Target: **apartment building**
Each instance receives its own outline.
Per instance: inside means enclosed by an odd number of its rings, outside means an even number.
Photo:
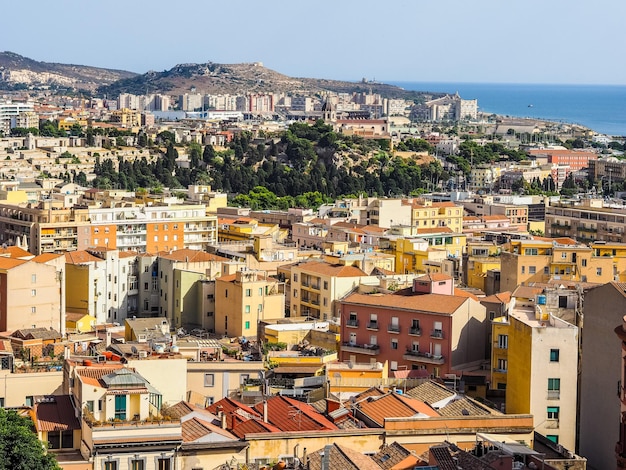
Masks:
[[[626,212],[623,208],[609,207],[604,207],[604,201],[600,199],[584,199],[577,203],[560,202],[551,204],[546,210],[545,220],[546,228],[546,236],[555,237],[569,237],[585,243],[601,241],[610,242],[626,243]]]
[[[61,277],[55,266],[31,260],[0,257],[0,331],[12,331],[20,329],[41,327],[61,331],[65,331],[65,311],[61,310],[62,300]]]
[[[552,280],[562,280],[603,284],[612,281],[618,273],[611,256],[596,256],[598,252],[587,246],[577,244],[574,240],[566,238],[554,239],[537,238],[532,240],[511,240],[508,249],[501,252],[501,290],[506,291],[514,291],[518,285],[533,282],[546,282]]]
[[[257,338],[259,321],[267,320],[277,320],[285,317],[285,300],[284,283],[269,277],[263,272],[246,270],[239,270],[234,274],[218,277],[215,281],[215,332],[230,337],[248,337]]]
[[[167,204],[137,205],[133,204],[109,207],[77,205],[87,203],[76,195],[73,201],[56,201],[48,200],[33,205],[0,203],[0,241],[4,243],[15,243],[17,239],[24,240],[32,253],[37,254],[82,250],[96,246],[104,246],[112,249],[127,250],[142,252],[155,252],[187,248],[199,250],[204,249],[217,241],[217,216],[207,215],[206,208],[202,205],[188,204]]]
[[[506,413],[529,413],[535,415],[535,430],[554,442],[570,449],[576,448],[576,410],[578,383],[578,328],[550,314],[538,298],[537,302],[517,302],[507,316],[498,317],[493,320],[492,387],[506,390]]]
[[[510,226],[513,230],[526,231],[528,226],[529,214],[529,209],[527,204],[518,204],[507,202],[496,202],[492,196],[485,196],[471,201],[463,201],[463,207],[470,213],[477,216],[498,215],[502,215],[508,218],[510,222]]]
[[[401,367],[423,370],[425,375],[439,377],[457,370],[463,365],[485,360],[485,347],[488,331],[485,318],[485,308],[475,299],[455,292],[453,280],[450,276],[439,274],[430,274],[415,278],[412,288],[404,289],[392,294],[374,293],[352,293],[340,302],[342,343],[340,359],[344,361],[361,362],[389,362],[391,370],[397,370]]]
[[[340,264],[331,264],[321,261],[308,261],[290,265],[278,270],[288,280],[285,287],[290,290],[286,297],[289,304],[290,316],[296,317],[301,316],[324,320],[332,320],[340,317],[337,301],[361,284],[378,284],[376,276],[370,276],[362,270],[353,266],[348,266]]]
[[[463,224],[463,206],[455,204],[451,202],[434,202],[426,200],[412,201],[411,206],[412,211],[411,218],[411,226],[421,229],[449,228],[453,232],[458,233],[462,232]]]
[[[126,318],[138,314],[139,296],[138,266],[136,253],[126,252],[121,252],[103,247],[98,247],[88,250],[71,251],[65,254],[66,272],[66,302],[68,310],[72,312],[86,314],[96,318],[98,324],[106,323],[123,322]]]

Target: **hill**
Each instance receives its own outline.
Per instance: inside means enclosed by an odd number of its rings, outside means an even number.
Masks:
[[[167,71],[159,72],[151,71],[145,74],[127,78],[99,88],[98,93],[115,96],[121,93],[143,94],[148,93],[164,93],[176,95],[195,91],[199,93],[212,94],[234,94],[276,92],[304,93],[347,92],[373,92],[389,98],[401,98],[420,101],[424,96],[418,92],[408,91],[398,87],[381,83],[363,82],[352,82],[322,79],[290,77],[265,67],[261,63],[220,64],[210,62],[201,64],[180,64]]]
[[[98,87],[137,75],[132,72],[80,65],[40,62],[12,52],[0,52],[0,90],[38,89],[43,88],[80,90],[95,91]]]

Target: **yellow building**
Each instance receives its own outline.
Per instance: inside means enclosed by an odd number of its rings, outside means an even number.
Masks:
[[[416,273],[421,274],[429,272],[441,272],[456,277],[454,272],[450,273],[450,269],[444,266],[446,261],[455,259],[460,262],[464,252],[466,243],[466,235],[461,233],[454,233],[444,227],[444,229],[418,229],[416,234],[412,231],[399,231],[404,235],[381,238],[380,247],[384,252],[395,255],[395,270],[399,273]],[[452,270],[456,269],[455,265]]]
[[[603,284],[614,280],[617,270],[614,266],[613,257],[609,256],[598,256],[594,250],[587,246],[577,244],[573,239],[553,239],[538,238],[531,240],[513,240],[501,254],[501,291],[513,291],[520,284],[532,282],[546,282],[552,280],[562,280]]]
[[[571,449],[575,447],[576,435],[577,368],[578,360],[578,328],[546,312],[542,300],[539,294],[533,302],[515,307],[508,316],[497,319],[491,324],[494,344],[492,358],[492,388],[506,389],[506,412],[514,414],[527,413],[535,416],[535,430],[553,441]]]
[[[263,224],[254,219],[246,217],[241,217],[234,220],[222,219],[221,216],[218,220],[218,240],[221,242],[233,242],[250,241],[256,236],[271,236],[275,239],[280,239],[284,238],[278,225],[274,224]]]
[[[132,128],[141,126],[141,113],[136,111],[125,108],[113,111],[111,115],[111,122],[118,123],[125,128]]]
[[[450,202],[434,202],[427,200],[420,200],[412,202],[412,209],[411,226],[415,227],[419,229],[426,228],[440,228],[447,227],[453,232],[461,232],[463,219],[463,207]]]
[[[608,242],[595,242],[590,245],[593,251],[593,257],[610,258],[613,264],[613,273],[615,277],[614,281],[622,282],[626,282],[626,243]]]
[[[267,319],[279,319],[285,317],[284,284],[272,278],[259,271],[241,270],[232,275],[222,276],[216,279],[215,292],[215,332],[221,334],[232,337],[257,337],[257,327],[260,321]]]
[[[473,241],[467,242],[467,252],[463,266],[465,275],[463,280],[467,286],[479,289],[484,292],[486,291],[485,281],[489,270],[496,269],[500,269],[501,264],[500,257],[500,248],[494,242]]]
[[[96,323],[96,319],[94,316],[83,313],[70,313],[69,311],[66,315],[66,331],[76,333],[82,333],[87,332],[94,331]]]

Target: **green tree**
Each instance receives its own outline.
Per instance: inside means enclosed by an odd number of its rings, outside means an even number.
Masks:
[[[0,408],[0,470],[61,470],[53,455],[46,453],[44,447],[37,437],[32,428],[32,421],[19,415],[14,411],[10,411]]]

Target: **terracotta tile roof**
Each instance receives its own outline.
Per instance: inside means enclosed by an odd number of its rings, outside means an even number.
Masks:
[[[439,408],[438,411],[442,416],[452,417],[467,416],[501,415],[501,413],[495,410],[492,410],[467,397],[460,398],[462,399],[452,401],[443,407]]]
[[[418,228],[417,231],[417,236],[421,235],[445,233],[453,233],[453,230],[449,227],[445,226],[447,227],[424,228]]]
[[[336,264],[331,264],[321,261],[310,261],[297,265],[301,270],[306,273],[310,272],[322,275],[340,277],[353,277],[368,276],[365,272],[356,267]]]
[[[104,376],[124,367],[121,364],[116,366],[111,365],[107,365],[102,367],[94,366],[88,366],[84,368],[80,369],[76,369],[76,373],[81,379],[83,383],[99,387],[103,387],[103,385],[100,381]]]
[[[50,253],[44,253],[32,258],[32,261],[40,263],[46,263],[52,260],[62,257],[64,257],[64,254]]]
[[[393,271],[378,267],[375,267],[370,274],[371,276],[384,275],[388,276],[392,276],[398,274]]]
[[[134,251],[119,251],[118,256],[120,259],[134,257],[138,255],[138,253]]]
[[[238,424],[232,429],[232,433],[236,436],[241,439],[247,434],[256,433],[271,433],[282,432],[282,430],[275,426],[269,423],[265,423],[260,419],[256,418],[247,420]]]
[[[535,287],[519,285],[513,292],[512,297],[531,299],[534,299],[535,296],[543,292],[543,288],[539,287]]]
[[[237,424],[244,421],[255,418],[262,418],[262,415],[252,408],[233,399],[226,397],[208,406],[207,410],[216,415],[218,415],[220,411],[226,414],[228,428],[232,431]]]
[[[352,293],[341,303],[348,303],[385,308],[438,313],[445,314],[452,314],[458,310],[464,303],[468,301],[466,297],[438,294],[404,295],[396,293],[392,294],[366,294]]]
[[[385,418],[394,417],[410,417],[421,414],[431,417],[435,417],[440,415],[432,408],[423,402],[410,397],[402,396],[391,392],[380,398],[369,398],[355,404],[354,408],[358,410],[360,414],[366,416],[374,423],[380,427],[383,427]]]
[[[479,301],[479,298],[474,294],[463,289],[457,288],[455,286],[454,291],[454,296],[464,297],[471,298],[474,300]]]
[[[66,315],[66,320],[73,321],[78,321],[88,315],[87,313],[67,312]]]
[[[397,464],[402,461],[412,453],[400,444],[396,442],[383,445],[382,447],[372,458],[382,470],[390,470]]]
[[[198,250],[182,249],[169,252],[161,252],[157,255],[164,259],[180,262],[188,262],[192,263],[201,262],[219,262],[230,261],[226,258]]]
[[[204,408],[197,407],[185,401],[180,401],[174,405],[167,407],[167,414],[172,417],[179,419],[191,413],[196,412],[207,412]]]
[[[455,393],[444,386],[433,381],[427,381],[407,391],[406,395],[426,403],[432,404],[452,397],[456,395]]]
[[[287,397],[279,396],[270,397],[267,401],[267,414],[269,422],[283,431],[310,431],[333,430],[338,428],[308,404]],[[263,403],[258,403],[254,408],[258,413],[263,414]]]
[[[26,258],[31,259],[35,256],[33,254],[17,246],[10,246],[6,247],[0,247],[0,256],[4,257],[15,258]]]
[[[495,294],[480,299],[481,302],[493,303],[508,304],[511,300],[512,293],[508,291]]]
[[[29,339],[55,340],[62,338],[61,334],[55,330],[41,327],[37,328],[29,328],[16,330],[11,336],[16,338]]]
[[[371,458],[345,446],[341,445],[335,443],[308,454],[307,465],[307,470],[322,470],[323,468],[347,470],[380,470],[381,468]],[[328,461],[329,465],[327,467],[322,465],[324,460]],[[328,456],[324,457],[326,452],[328,452]]]
[[[77,250],[79,251],[68,252],[64,254],[66,259],[66,264],[81,264],[99,262],[104,261],[100,258],[99,258],[84,250]]]
[[[194,417],[194,418],[183,421],[181,425],[183,441],[189,443],[197,440],[212,433],[215,433],[233,440],[237,440],[234,435],[227,431],[206,421]]]
[[[18,259],[12,258],[0,257],[0,270],[9,270],[28,262],[27,260]]]
[[[35,426],[38,431],[60,431],[81,429],[81,425],[75,415],[73,404],[69,395],[59,395],[54,397],[54,402],[45,402],[36,404],[34,408]]]
[[[380,397],[385,395],[386,393],[381,389],[377,387],[372,387],[358,394],[353,397],[353,400],[355,403],[368,398],[369,397]]]

